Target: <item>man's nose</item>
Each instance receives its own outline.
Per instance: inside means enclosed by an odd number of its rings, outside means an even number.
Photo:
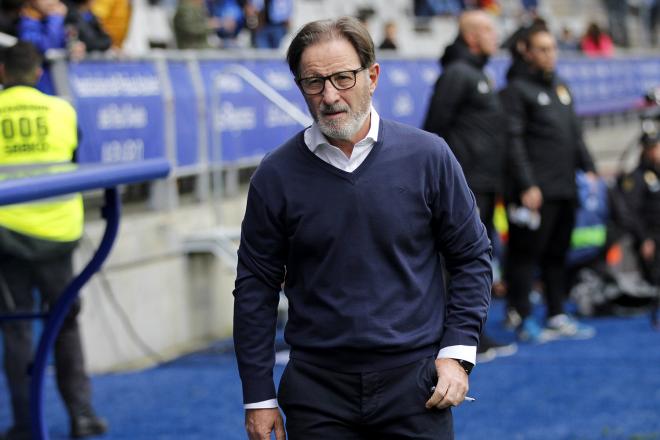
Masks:
[[[324,89],[322,94],[324,103],[332,103],[336,102],[339,98],[339,92],[332,83],[329,79],[326,79]]]

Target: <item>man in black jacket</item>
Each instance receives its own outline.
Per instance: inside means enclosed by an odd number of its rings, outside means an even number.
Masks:
[[[497,50],[497,31],[490,15],[482,11],[474,10],[463,13],[459,20],[459,34],[454,42],[447,47],[441,61],[443,71],[436,83],[423,128],[445,138],[462,167],[469,185],[475,196],[481,219],[492,239],[494,234],[493,217],[496,196],[500,193],[503,170],[506,134],[506,117],[490,78],[483,71],[489,59]],[[513,354],[516,345],[503,345],[482,334],[478,351],[482,362],[496,355]]]
[[[577,200],[575,171],[582,168],[590,178],[595,179],[593,162],[583,140],[580,124],[573,108],[572,97],[567,86],[556,74],[557,48],[555,38],[545,27],[537,27],[529,30],[526,36],[526,55],[527,69],[518,71],[501,94],[507,116],[509,157],[506,189],[509,206],[509,243],[507,273],[509,304],[523,318],[517,332],[520,339],[538,342],[560,336],[586,338],[594,335],[593,329],[577,322],[563,312],[563,300],[566,293],[565,260],[575,219],[575,211]],[[534,280],[535,271],[540,264],[547,305],[547,319],[545,330],[531,316],[529,296]]]
[[[660,288],[660,258],[658,254],[660,247],[660,133],[656,122],[648,125],[649,127],[642,136],[640,140],[642,150],[638,165],[631,174],[623,176],[619,183],[620,190],[624,197],[627,209],[622,212],[623,216],[621,220],[625,227],[633,236],[639,266],[646,281],[655,286]],[[656,297],[652,305],[652,321],[654,326],[659,328],[658,302],[660,298]]]

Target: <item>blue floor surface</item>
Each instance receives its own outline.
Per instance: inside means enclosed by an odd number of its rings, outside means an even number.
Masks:
[[[560,340],[541,345],[522,345],[516,355],[479,365],[470,378],[470,394],[478,399],[454,410],[457,440],[523,439],[538,440],[590,440],[594,439],[623,440],[660,440],[660,332],[651,330],[647,316],[628,318],[601,318],[588,320],[598,331],[597,337],[587,341]],[[94,398],[98,411],[110,420],[111,429],[104,439],[218,439],[225,440],[244,439],[240,384],[233,354],[217,347],[142,372],[94,376],[93,380]],[[68,432],[67,420],[50,375],[47,381],[46,413],[51,439],[66,439]],[[490,335],[511,339],[511,334],[502,330],[503,303],[494,301],[488,325]],[[10,418],[5,383],[0,379],[0,429],[6,428]],[[278,365],[275,372],[278,379],[284,367]]]

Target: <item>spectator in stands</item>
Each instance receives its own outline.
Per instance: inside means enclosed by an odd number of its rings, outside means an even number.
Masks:
[[[565,314],[563,300],[567,294],[565,262],[574,223],[577,194],[576,189],[575,172],[578,168],[586,171],[590,179],[595,179],[595,167],[583,139],[579,120],[574,112],[572,96],[566,84],[556,75],[557,48],[555,38],[544,26],[527,31],[525,59],[528,69],[513,76],[501,94],[508,119],[509,153],[507,192],[509,215],[509,237],[506,275],[510,305],[522,320],[517,330],[519,340],[542,342],[554,336],[585,338],[593,336],[594,330]],[[546,329],[542,328],[532,315],[529,297],[537,269],[541,270],[547,307]]]
[[[67,8],[64,3],[58,0],[28,0],[21,12],[18,25],[18,35],[20,40],[32,42],[43,54],[50,49],[62,49],[66,48],[67,38],[64,22],[67,12]]]
[[[236,40],[239,34],[245,28],[245,14],[244,10],[247,5],[246,0],[212,0],[209,6],[209,10],[211,11],[211,15],[214,19],[212,25],[221,41],[223,47],[229,48],[236,47]]]
[[[177,48],[182,49],[203,49],[211,47],[209,43],[209,35],[219,24],[218,19],[209,17],[208,11],[204,0],[179,0],[178,5],[173,20],[173,28],[176,40]]]
[[[265,158],[251,180],[238,257],[234,315],[234,338],[246,409],[246,425],[250,439],[266,439],[274,429],[279,440],[285,438],[278,402],[285,412],[289,439],[330,439],[364,438],[453,439],[451,406],[462,404],[468,389],[468,374],[475,361],[476,348],[489,305],[491,281],[490,244],[460,167],[442,139],[421,130],[380,118],[371,104],[380,73],[371,37],[356,18],[344,18],[307,23],[293,39],[286,58],[315,122]],[[277,399],[273,381],[274,345],[278,301],[281,282],[290,305],[285,332],[292,349]],[[447,291],[443,282],[443,266],[449,271]]]
[[[591,57],[611,57],[614,53],[614,49],[612,41],[607,33],[603,31],[597,23],[591,22],[588,26],[586,33],[582,38],[580,44],[581,49],[584,54]]]
[[[428,17],[442,15],[449,15],[456,16],[461,13],[465,6],[462,1],[458,0],[414,0],[414,13],[416,17]]]
[[[437,80],[424,123],[424,129],[443,137],[448,143],[462,167],[469,185],[475,196],[481,220],[486,227],[492,241],[495,233],[493,219],[496,198],[501,195],[506,141],[506,119],[499,98],[494,89],[492,80],[485,73],[484,68],[490,58],[498,49],[497,33],[495,25],[490,15],[480,10],[472,10],[462,14],[459,19],[459,34],[454,42],[446,48],[441,60],[442,74]],[[512,354],[516,346],[500,344],[486,335],[482,335],[477,354],[485,356]]]
[[[614,44],[621,47],[629,47],[629,36],[627,23],[629,8],[629,0],[602,0],[606,10],[608,19],[608,29],[610,30]]]
[[[91,10],[91,5],[93,0],[70,0],[68,11],[65,21],[68,31],[68,36],[69,40],[75,37],[79,41],[84,44],[85,52],[104,52],[111,48],[112,42],[108,34],[104,31],[96,17]]]
[[[254,48],[271,49],[277,49],[288,30],[293,9],[293,0],[248,0],[246,6],[246,18],[248,25],[252,31],[252,40]]]
[[[384,50],[397,50],[397,29],[395,21],[388,21],[384,27],[384,34],[385,34],[384,38],[379,46],[379,49]]]
[[[538,5],[539,1],[537,0],[521,0],[522,7],[527,11],[532,11],[536,12],[538,9]]]
[[[640,139],[642,150],[638,166],[632,173],[621,180],[620,186],[630,211],[626,218],[626,225],[633,236],[638,254],[638,258],[644,278],[651,284],[660,288],[660,145],[660,132],[656,123],[647,124],[647,129]],[[658,298],[656,297],[652,313],[653,324],[657,327],[660,323],[658,319]]]
[[[102,27],[108,34],[112,41],[112,47],[118,49],[122,48],[127,35],[131,17],[131,4],[130,0],[93,0],[91,7],[93,13],[101,23]],[[142,26],[148,26],[144,22]]]
[[[577,40],[568,26],[563,26],[559,37],[557,41],[558,49],[562,52],[573,52],[579,50],[579,45]]]
[[[34,306],[33,289],[38,289],[44,309],[54,303],[72,280],[73,252],[83,232],[83,208],[81,195],[77,194],[70,197],[1,207],[0,215],[0,312],[30,312]],[[0,112],[3,116],[0,138],[0,165],[13,165],[71,161],[77,144],[77,130],[76,113],[72,106],[62,99],[43,94],[34,87],[41,73],[41,58],[33,45],[27,42],[20,42],[6,51],[3,80],[6,87],[0,94]],[[101,434],[107,430],[106,422],[96,416],[91,405],[90,381],[84,370],[84,362],[77,316],[81,305],[77,302],[66,318],[55,342],[55,365],[57,385],[70,417],[72,436],[78,438]],[[32,355],[32,323],[24,321],[10,321],[2,323],[5,373],[10,390],[14,425],[7,434],[7,440],[30,440],[29,393],[29,381],[28,369]]]
[[[24,0],[0,0],[0,32],[12,36],[17,36],[17,29],[19,20],[20,12],[24,4]]]
[[[652,47],[656,46],[658,42],[658,24],[660,21],[660,0],[646,0],[641,2],[640,9],[640,18],[647,34],[647,42]]]

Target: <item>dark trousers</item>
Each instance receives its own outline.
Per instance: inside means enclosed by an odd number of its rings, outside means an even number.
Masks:
[[[343,373],[327,369],[299,360],[291,359],[284,372],[279,386],[278,401],[286,417],[286,428],[289,440],[325,439],[332,440],[383,440],[388,439],[453,440],[453,422],[451,410],[427,410],[424,405],[432,393],[431,388],[437,381],[434,359],[430,357],[410,364],[388,370],[365,373]]]
[[[506,267],[506,277],[508,285],[509,305],[515,309],[523,318],[528,316],[531,312],[531,306],[529,300],[529,294],[532,288],[537,269],[541,268],[541,276],[544,284],[548,317],[563,313],[563,303],[566,293],[566,277],[565,260],[570,244],[571,235],[575,221],[575,214],[576,202],[572,200],[550,200],[543,203],[540,213],[541,217],[540,228],[534,230],[510,224],[509,229],[508,259]]]
[[[658,325],[660,322],[659,310],[660,306],[660,243],[660,237],[654,237],[655,247],[656,249],[654,258],[649,261],[643,259],[639,253],[637,256],[638,262],[643,276],[646,281],[658,289],[656,296],[651,302],[651,317],[654,325]]]
[[[33,292],[35,288],[39,291],[44,309],[54,303],[72,279],[72,250],[57,258],[41,261],[28,261],[11,257],[3,257],[0,261],[0,308],[3,312],[24,311],[32,311],[34,306]],[[77,317],[81,304],[77,302],[65,320],[55,343],[54,349],[57,385],[68,411],[72,415],[87,411],[90,406],[90,381],[84,370],[84,362]],[[33,358],[32,329],[32,321],[11,321],[2,323],[2,331],[4,338],[4,367],[10,392],[15,426],[16,430],[29,429],[29,382],[28,367]]]

